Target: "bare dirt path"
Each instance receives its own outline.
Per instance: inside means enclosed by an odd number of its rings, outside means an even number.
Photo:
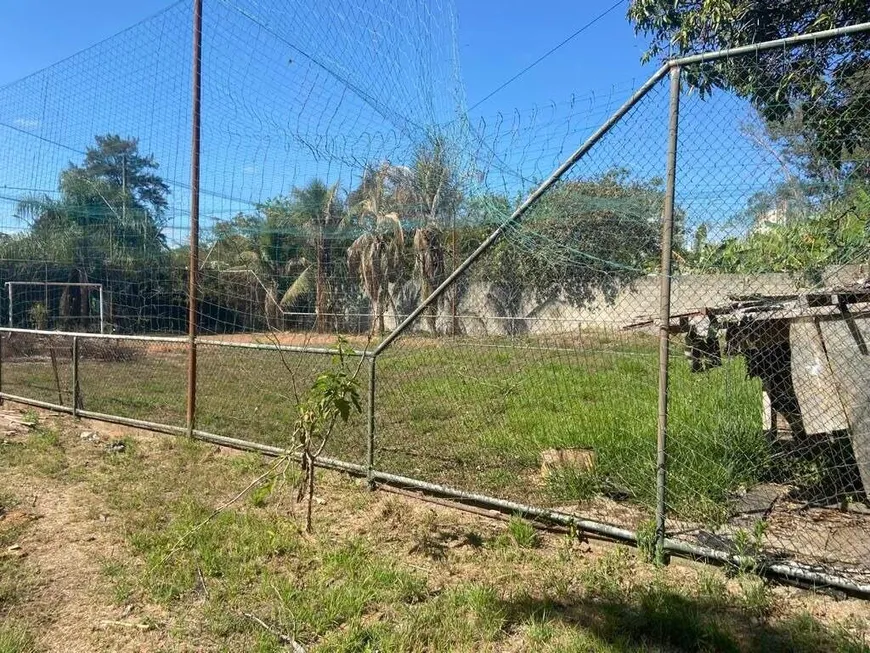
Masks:
[[[0,521],[0,528],[25,520],[29,522],[14,545],[28,589],[23,603],[13,608],[12,615],[39,625],[36,642],[40,650],[88,653],[95,650],[134,651],[149,651],[161,648],[162,636],[148,625],[166,617],[155,606],[117,605],[107,590],[103,565],[115,558],[126,555],[124,541],[102,499],[83,483],[68,477],[61,470],[55,478],[25,474],[14,468],[3,473],[2,491],[16,498],[19,504]],[[92,442],[82,441],[81,447],[94,446]]]

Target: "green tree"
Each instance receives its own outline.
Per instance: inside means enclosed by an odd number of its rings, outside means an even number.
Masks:
[[[347,248],[347,259],[350,273],[358,278],[361,291],[370,301],[373,315],[371,330],[383,335],[385,330],[384,313],[391,302],[390,285],[401,281],[405,274],[405,247],[404,228],[397,210],[408,205],[409,197],[405,172],[387,163],[376,166],[369,166],[365,169],[359,187],[352,192],[348,200],[353,218],[361,233]]]
[[[729,90],[750,101],[775,131],[785,129],[805,155],[810,173],[826,167],[870,177],[870,162],[867,155],[870,144],[870,35],[859,34],[787,49],[777,48],[741,57],[687,67],[688,81],[704,95],[717,88]],[[627,15],[637,31],[650,37],[650,45],[644,56],[645,61],[659,56],[672,57],[756,43],[853,24],[870,21],[870,4],[863,0],[819,0],[811,4],[762,0],[632,0]]]
[[[156,173],[159,166],[152,155],[143,155],[139,152],[137,139],[122,138],[114,133],[96,137],[96,147],[88,147],[82,166],[72,165],[62,174],[61,189],[70,196],[92,200],[92,204],[98,204],[98,199],[116,209],[131,209],[146,212],[152,221],[162,226],[162,219],[168,204],[169,187]],[[104,197],[104,191],[108,191],[108,197]]]
[[[523,285],[523,289],[533,289],[540,301],[560,297],[577,306],[600,297],[611,300],[623,285],[657,268],[660,260],[661,218],[664,196],[661,179],[635,180],[625,169],[614,169],[595,177],[565,181],[548,191],[530,211],[522,225],[497,247],[494,259],[501,269],[513,269],[509,278],[517,278]],[[678,254],[683,251],[683,211],[676,209],[674,243]]]
[[[339,196],[337,184],[329,186],[316,178],[301,188],[294,188],[289,196],[272,198],[258,205],[255,215],[239,214],[229,221],[220,221],[216,224],[207,256],[212,268],[253,273],[265,289],[264,309],[269,327],[283,329],[283,311],[306,301],[313,302],[316,331],[323,332],[334,328],[335,296],[336,269],[343,259],[342,253],[347,241],[344,204]]]
[[[445,277],[444,236],[446,229],[452,225],[462,201],[462,194],[450,161],[447,141],[442,137],[437,136],[417,150],[408,180],[411,185],[414,202],[412,216],[415,226],[413,241],[415,272],[420,284],[420,298],[424,302]],[[437,333],[437,302],[428,307],[427,316],[430,332]]]
[[[75,244],[90,249],[90,255],[102,256],[109,264],[120,264],[165,251],[164,215],[168,202],[169,187],[156,173],[159,166],[151,155],[145,157],[139,153],[137,139],[123,139],[116,135],[96,136],[96,145],[87,149],[83,165],[72,164],[60,174],[59,197],[31,196],[23,199],[18,206],[17,215],[29,222],[32,235],[42,239],[48,248],[59,246],[63,252],[69,243],[70,230],[76,228],[83,232]],[[76,249],[77,256],[86,253]]]
[[[702,272],[733,273],[748,273],[779,272],[800,274],[806,282],[817,284],[821,282],[825,268],[829,266],[867,262],[870,251],[870,192],[865,185],[855,184],[844,197],[823,205],[815,206],[810,213],[772,224],[757,224],[742,237],[729,238],[717,243],[705,243],[694,258],[693,269]]]
[[[259,207],[266,216],[267,224],[285,228],[298,243],[296,276],[293,282],[284,294],[282,304],[290,306],[300,298],[314,295],[315,329],[320,333],[334,328],[335,298],[333,284],[336,266],[340,256],[336,256],[336,249],[342,249],[345,212],[343,203],[338,196],[338,183],[330,186],[319,180],[313,180],[303,188],[294,188],[289,202],[273,200]]]
[[[4,245],[4,256],[13,255],[24,261],[47,261],[62,275],[51,280],[73,283],[88,283],[99,277],[109,282],[107,270],[112,269],[116,280],[139,275],[145,267],[159,268],[149,263],[166,258],[167,250],[163,228],[169,188],[157,174],[158,166],[153,156],[139,154],[138,141],[109,134],[96,137],[96,145],[88,148],[82,164],[72,164],[60,174],[58,195],[25,196],[17,205],[16,216],[30,226],[23,236],[12,239]],[[60,300],[60,314],[72,317],[86,315],[90,303],[87,290],[67,286]],[[41,264],[38,271],[21,269],[17,273],[18,278],[44,279],[45,268]]]

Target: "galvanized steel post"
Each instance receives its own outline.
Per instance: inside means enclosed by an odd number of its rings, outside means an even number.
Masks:
[[[197,323],[197,289],[199,233],[199,187],[200,183],[201,71],[202,37],[202,0],[193,0],[194,10],[193,40],[192,83],[191,179],[189,250],[188,327],[188,370],[187,407],[186,420],[188,435],[192,437],[195,425],[197,368],[196,345]]]
[[[367,477],[369,489],[374,489],[374,481],[373,476],[374,470],[375,448],[375,394],[376,372],[376,356],[372,355],[369,358],[369,376],[368,399],[368,421],[367,444]]]
[[[656,520],[656,559],[663,563],[665,555],[666,523],[666,491],[668,407],[668,376],[670,323],[671,311],[671,278],[674,211],[678,134],[681,68],[673,65],[670,72],[670,94],[666,184],[661,237],[661,251],[659,337],[658,418],[657,431],[657,476],[656,483],[657,497]]]
[[[72,350],[71,354],[72,360],[72,413],[74,417],[78,417],[78,411],[81,406],[80,388],[79,379],[79,340],[78,336],[73,336],[72,341]]]

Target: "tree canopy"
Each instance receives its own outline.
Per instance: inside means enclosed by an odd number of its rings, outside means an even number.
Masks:
[[[109,134],[95,137],[95,144],[88,147],[81,164],[72,163],[59,174],[57,195],[33,195],[21,198],[16,207],[16,216],[30,228],[0,241],[0,258],[4,263],[4,277],[22,281],[33,280],[66,283],[102,283],[113,295],[117,321],[134,320],[139,323],[162,319],[157,315],[137,315],[146,296],[171,295],[170,252],[164,232],[169,187],[157,173],[159,167],[153,156],[140,153],[137,139]],[[53,294],[46,291],[44,301],[57,305],[50,313],[75,320],[87,316],[91,308],[87,290],[67,285]],[[164,305],[173,303],[164,299]]]
[[[870,146],[870,35],[860,34],[821,41],[794,48],[776,48],[751,55],[688,67],[686,73],[690,83],[704,95],[717,88],[729,90],[750,101],[768,123],[791,132],[807,157],[810,172],[819,167],[855,167],[862,176],[870,175],[867,153]],[[810,3],[772,0],[633,0],[627,15],[637,31],[651,38],[643,60],[673,57],[751,44],[870,21],[870,4],[864,0],[820,0]]]
[[[699,239],[689,267],[699,272],[756,274],[766,272],[798,273],[807,282],[815,284],[821,282],[826,267],[866,261],[870,252],[870,193],[865,186],[854,186],[847,195],[825,206],[817,206],[810,212],[773,224],[755,224],[748,234],[740,238],[729,238],[717,243],[707,243]]]
[[[36,245],[54,260],[75,260],[82,264],[124,265],[143,258],[158,256],[165,252],[164,212],[168,204],[169,187],[156,173],[159,166],[151,155],[145,156],[139,153],[138,141],[110,134],[96,137],[96,145],[88,147],[82,164],[71,163],[60,173],[58,197],[45,195],[25,197],[17,206],[17,216],[30,224],[30,245]]]
[[[480,274],[504,287],[507,304],[516,303],[526,289],[534,290],[539,300],[560,297],[578,306],[597,299],[612,299],[624,285],[656,268],[660,260],[660,222],[664,195],[662,179],[635,180],[626,169],[612,169],[595,177],[563,181],[546,193],[530,211],[521,226],[511,232],[486,255]],[[674,246],[681,249],[684,216],[682,210],[676,209]],[[489,204],[496,211],[505,212],[508,206],[506,200]]]

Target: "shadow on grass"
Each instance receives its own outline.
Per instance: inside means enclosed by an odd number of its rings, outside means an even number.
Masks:
[[[595,596],[574,597],[559,601],[521,597],[502,603],[506,621],[514,624],[544,623],[557,624],[569,630],[583,632],[587,642],[585,650],[616,651],[749,651],[767,652],[771,651],[844,652],[870,651],[869,647],[842,627],[826,627],[807,613],[783,620],[775,620],[753,613],[752,606],[745,607],[729,602],[725,597],[694,597],[657,582],[629,593],[606,593]]]

